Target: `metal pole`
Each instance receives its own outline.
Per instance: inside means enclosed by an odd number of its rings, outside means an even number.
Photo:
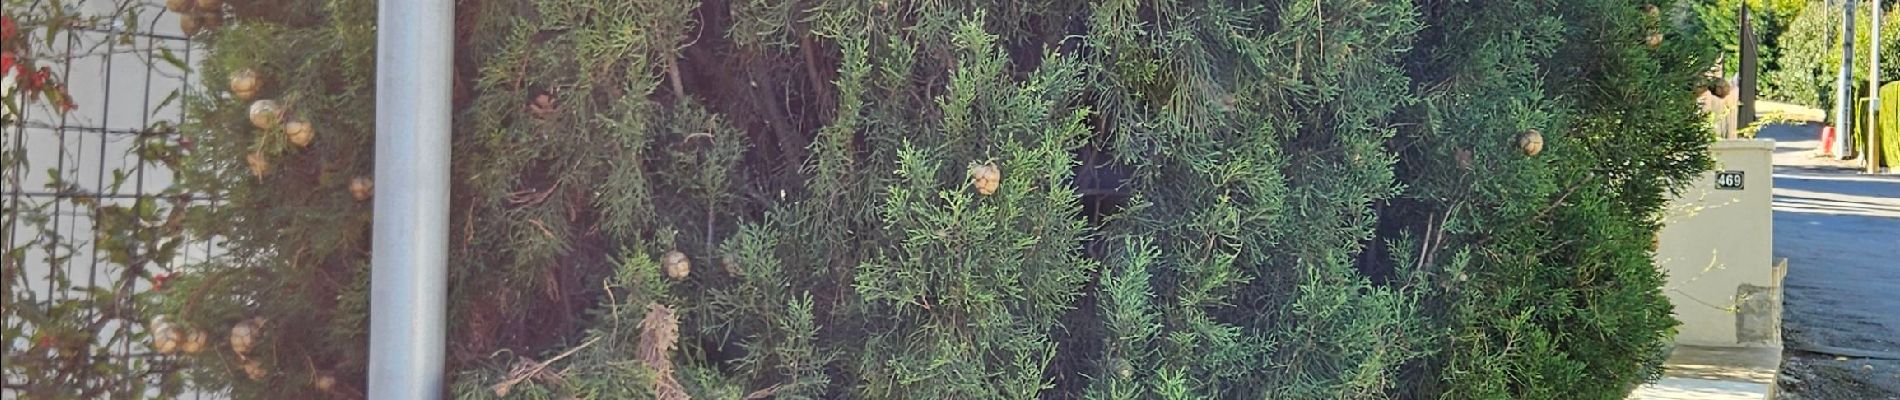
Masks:
[[[1892,134],[1878,131],[1881,126],[1878,119],[1881,101],[1880,94],[1880,61],[1882,16],[1881,1],[1873,1],[1871,32],[1870,58],[1869,73],[1870,103],[1868,112],[1869,120],[1866,153],[1863,159],[1866,164],[1866,172],[1871,174],[1880,172],[1880,146],[1879,142],[1881,134]]]
[[[1842,60],[1837,80],[1835,100],[1836,114],[1834,118],[1836,125],[1833,143],[1834,155],[1836,159],[1845,159],[1848,153],[1853,123],[1851,111],[1854,100],[1852,96],[1853,47],[1855,39],[1854,28],[1854,7],[1857,0],[1844,1],[1845,16],[1843,26],[1843,49]]]
[[[1757,83],[1758,55],[1757,42],[1752,25],[1751,11],[1745,1],[1740,6],[1739,47],[1739,69],[1737,77],[1737,110],[1736,131],[1731,131],[1730,136],[1732,139],[1737,131],[1753,124],[1756,120]]]
[[[375,184],[372,258],[368,398],[373,400],[396,399],[441,399],[444,385],[448,228],[453,31],[453,0],[380,0],[378,11],[376,102]]]

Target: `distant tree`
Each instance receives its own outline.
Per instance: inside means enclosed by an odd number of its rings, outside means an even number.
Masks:
[[[1789,28],[1777,42],[1783,59],[1778,68],[1764,73],[1765,94],[1774,99],[1829,110],[1833,109],[1835,89],[1842,54],[1841,27],[1844,12],[1838,2],[1831,8],[1816,0],[1793,21]],[[1865,94],[1865,61],[1871,58],[1872,7],[1870,2],[1857,7],[1856,25],[1855,58],[1862,65],[1855,70],[1857,97]],[[1882,54],[1900,54],[1900,27],[1900,23],[1886,23],[1900,16],[1900,4],[1890,3],[1884,7],[1885,13],[1882,29]],[[1900,79],[1900,63],[1887,62],[1882,64],[1882,76],[1887,80]]]

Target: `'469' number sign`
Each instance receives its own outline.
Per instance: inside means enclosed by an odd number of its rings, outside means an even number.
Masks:
[[[1716,189],[1727,190],[1742,190],[1744,187],[1744,171],[1718,171],[1715,176]]]

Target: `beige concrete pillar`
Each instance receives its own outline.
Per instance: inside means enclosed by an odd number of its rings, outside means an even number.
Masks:
[[[1665,292],[1674,305],[1675,316],[1682,321],[1676,341],[1680,345],[1720,347],[1780,347],[1780,312],[1779,279],[1772,261],[1772,140],[1719,140],[1710,146],[1717,165],[1682,192],[1664,217],[1657,254],[1657,265],[1669,274]]]

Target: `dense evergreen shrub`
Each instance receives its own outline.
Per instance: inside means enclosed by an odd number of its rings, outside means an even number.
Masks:
[[[451,366],[457,397],[728,398],[1615,398],[1655,374],[1672,321],[1649,252],[1667,190],[1707,166],[1706,131],[1692,98],[1715,52],[1690,8],[1660,1],[975,1],[459,1],[452,260]],[[370,175],[374,6],[369,0],[290,1],[228,0],[233,21],[201,38],[213,49],[200,68],[211,87],[195,98],[189,184],[227,199],[193,226],[227,238],[232,254],[179,277],[165,304],[177,320],[218,332],[255,317],[268,318],[261,344],[243,355],[228,348],[189,357],[202,382],[231,387],[240,397],[359,396],[363,379],[369,205],[350,189],[355,177]],[[258,98],[279,101],[286,120],[316,125],[315,141],[299,147],[281,124],[255,127],[225,79],[246,68],[265,78]]]

